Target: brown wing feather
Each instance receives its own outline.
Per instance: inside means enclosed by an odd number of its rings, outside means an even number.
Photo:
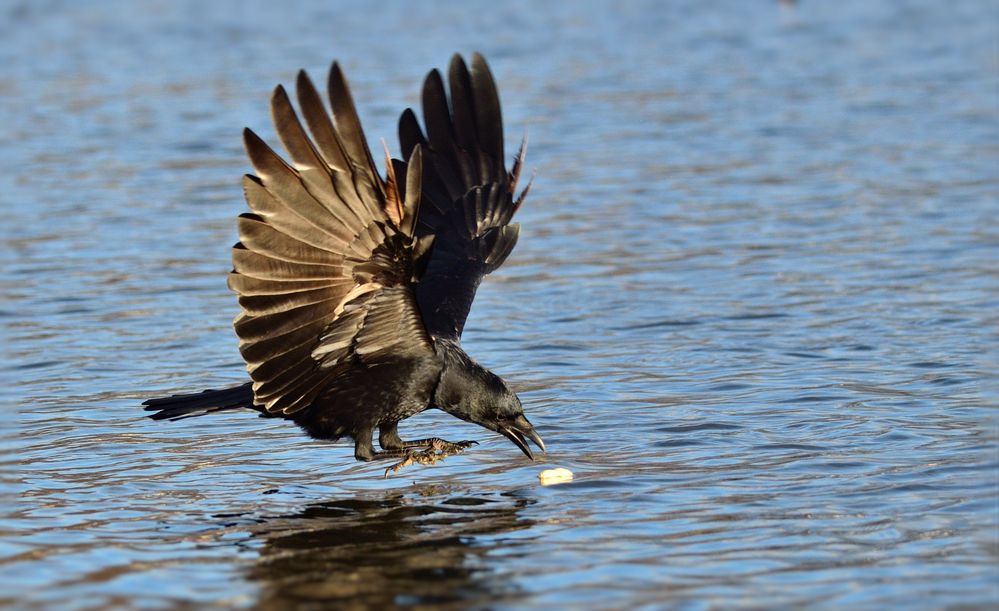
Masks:
[[[242,312],[233,323],[253,382],[254,404],[271,413],[291,414],[306,407],[348,369],[431,353],[430,340],[416,309],[413,285],[415,253],[424,251],[427,244],[414,238],[421,193],[420,151],[411,153],[409,163],[395,162],[405,171],[405,197],[389,162],[389,179],[384,181],[373,163],[347,83],[336,63],[330,72],[329,89],[333,118],[328,115],[312,83],[303,72],[297,79],[297,96],[306,126],[301,123],[284,88],[276,87],[270,103],[276,131],[290,159],[290,165],[250,130],[245,131],[246,150],[257,175],[244,178],[245,197],[252,212],[239,218],[240,242],[233,249],[233,270],[228,284],[238,294]]]

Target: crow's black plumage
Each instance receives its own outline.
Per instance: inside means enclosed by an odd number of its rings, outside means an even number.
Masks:
[[[442,75],[434,69],[426,78],[422,97],[425,134],[413,112],[407,109],[400,118],[399,134],[404,160],[387,159],[384,180],[373,162],[345,78],[335,62],[327,81],[332,120],[307,74],[299,72],[296,89],[304,127],[283,87],[276,87],[271,100],[272,118],[290,165],[250,130],[243,132],[247,153],[257,174],[244,177],[245,196],[251,211],[238,217],[240,240],[234,247],[229,286],[238,294],[241,311],[234,324],[252,382],[231,388],[145,401],[153,419],[177,419],[230,409],[254,409],[263,415],[293,420],[315,439],[353,438],[357,460],[391,457],[426,463],[463,449],[474,442],[449,443],[435,438],[410,442],[399,439],[397,422],[433,407],[506,436],[533,460],[528,440],[545,449],[540,437],[525,417],[519,399],[499,377],[474,362],[461,348],[460,337],[480,279],[501,265],[517,242],[519,226],[510,222],[529,188],[515,193],[524,157],[523,144],[509,172],[505,169],[502,120],[496,85],[484,58],[475,53],[470,70],[458,55],[451,58],[447,93]],[[376,430],[382,451],[375,451],[372,438]]]

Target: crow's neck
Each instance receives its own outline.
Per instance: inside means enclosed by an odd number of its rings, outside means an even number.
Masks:
[[[435,350],[442,361],[443,366],[433,398],[434,406],[466,421],[476,422],[480,411],[490,404],[498,378],[469,357],[455,340],[437,338],[435,342]]]

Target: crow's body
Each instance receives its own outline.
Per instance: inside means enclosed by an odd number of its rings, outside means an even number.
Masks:
[[[293,163],[289,165],[250,130],[245,130],[246,149],[258,175],[243,179],[250,212],[239,217],[240,241],[234,248],[230,287],[237,292],[242,311],[234,323],[252,382],[234,388],[148,400],[153,419],[177,419],[230,409],[253,409],[266,416],[293,420],[315,439],[353,438],[357,460],[403,456],[412,461],[412,447],[430,448],[416,459],[425,463],[468,446],[432,439],[405,443],[398,435],[397,422],[433,407],[504,434],[532,459],[526,438],[544,447],[523,413],[519,399],[501,379],[476,363],[460,348],[460,334],[480,280],[504,261],[516,243],[519,226],[509,223],[527,191],[514,197],[524,152],[523,146],[510,173],[504,167],[502,119],[494,81],[484,60],[475,54],[471,72],[457,55],[449,69],[450,97],[437,70],[428,74],[423,91],[424,132],[410,109],[402,114],[398,130],[405,160],[387,160],[387,178],[381,179],[370,154],[346,82],[335,63],[328,82],[333,121],[305,73],[298,74],[297,93],[305,127],[299,120],[283,88],[277,87],[271,102],[275,128]],[[373,437],[377,431],[382,453],[374,450]]]

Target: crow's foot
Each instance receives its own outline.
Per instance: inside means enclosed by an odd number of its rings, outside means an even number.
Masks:
[[[426,465],[431,465],[449,456],[459,454],[466,449],[478,443],[474,441],[451,442],[437,438],[430,438],[416,441],[404,442],[403,459],[399,462],[387,468],[384,475],[385,478],[407,466],[416,463]],[[427,448],[422,451],[418,451],[413,448]]]
[[[459,454],[464,450],[478,444],[473,440],[465,440],[457,442],[452,442],[438,438],[430,438],[426,439],[404,442],[405,447],[425,447],[431,450],[444,454],[445,456]]]

